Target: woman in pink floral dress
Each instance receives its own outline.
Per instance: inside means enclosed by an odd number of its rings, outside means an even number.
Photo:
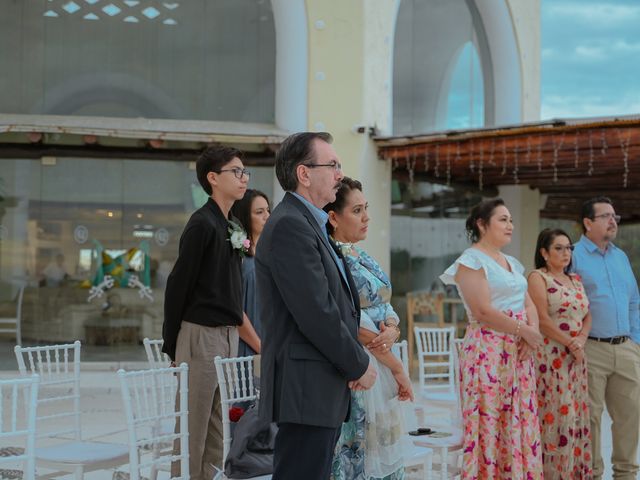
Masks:
[[[536,270],[529,275],[529,292],[540,316],[540,328],[544,336],[544,345],[536,353],[539,416],[541,427],[544,472],[546,480],[585,480],[593,478],[592,471],[587,366],[583,350],[591,325],[588,300],[578,275],[568,273],[571,263],[571,251],[573,247],[569,236],[562,230],[545,229],[539,234],[535,256]]]
[[[467,232],[473,244],[439,277],[447,284],[455,284],[464,302],[469,320],[460,357],[461,400],[464,430],[462,479],[542,480],[543,477],[533,352],[542,342],[535,308],[527,293],[527,283],[523,276],[524,268],[516,259],[501,252],[501,248],[511,241],[513,226],[511,216],[501,199],[493,199],[475,206],[466,222]]]

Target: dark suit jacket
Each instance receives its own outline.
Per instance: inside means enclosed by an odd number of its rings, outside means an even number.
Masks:
[[[256,260],[256,275],[259,306],[263,329],[261,367],[260,415],[263,420],[293,423],[331,428],[336,428],[347,418],[350,402],[350,392],[346,383],[361,377],[367,369],[369,357],[357,340],[360,310],[357,289],[346,267],[347,280],[343,277],[331,252],[332,247],[308,207],[288,192],[269,219],[257,245]]]

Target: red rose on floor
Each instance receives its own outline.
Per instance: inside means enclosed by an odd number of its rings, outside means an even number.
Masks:
[[[555,358],[552,363],[553,368],[556,369],[556,370],[561,368],[562,364],[562,360],[559,358]]]
[[[565,404],[560,407],[560,413],[563,415],[567,415],[569,412],[569,406]]]
[[[229,417],[231,422],[236,422],[241,418],[244,413],[244,409],[243,409],[239,407],[233,407],[229,409]]]

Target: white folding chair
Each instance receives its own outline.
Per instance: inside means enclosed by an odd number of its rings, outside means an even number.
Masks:
[[[452,344],[455,334],[454,327],[438,328],[430,328],[414,327],[419,363],[419,386],[421,395],[427,402],[443,402],[447,403],[456,401],[457,395],[455,388],[454,359]]]
[[[153,369],[164,368],[170,365],[171,361],[170,357],[166,354],[162,352],[163,339],[151,339],[144,337],[143,343],[150,368]],[[176,392],[178,388],[177,378],[173,377],[173,381],[164,383],[158,399],[165,407],[167,411],[171,411],[175,408]],[[155,457],[161,456],[173,450],[173,442],[167,442],[163,444],[160,442],[153,443],[153,453]],[[171,418],[167,418],[160,423],[160,434],[167,435],[174,433],[175,419]],[[156,480],[158,471],[152,468],[150,480]]]
[[[223,432],[223,453],[222,468],[224,471],[224,466],[231,444],[231,440],[229,410],[235,403],[243,402],[254,401],[258,398],[258,390],[254,384],[253,367],[254,356],[230,358],[222,358],[216,355],[214,362],[220,390]],[[252,480],[267,480],[271,479],[271,475],[261,475],[263,476],[252,477]],[[216,477],[216,479],[227,479],[222,470]]]
[[[57,444],[44,447],[36,447],[36,465],[49,469],[54,469],[75,474],[77,480],[82,479],[85,472],[111,468],[126,463],[128,458],[128,445],[81,440],[80,407],[80,341],[70,344],[23,348],[18,345],[14,349],[21,376],[38,374],[40,378],[38,401],[37,432],[36,439],[46,438],[61,440]]]
[[[138,480],[142,478],[142,472],[150,470],[150,478],[156,478],[158,470],[170,470],[172,462],[179,462],[181,475],[171,479],[189,478],[188,415],[188,367],[185,362],[178,367],[168,367],[139,371],[125,372],[122,368],[118,372],[128,429],[129,445],[130,480]],[[167,385],[173,385],[178,381],[179,409],[167,408],[164,397]],[[179,433],[166,433],[163,429],[163,424],[170,423],[175,424],[177,418],[179,422]],[[176,438],[180,442],[180,455],[174,455],[171,449],[163,449],[167,444],[171,445]],[[144,450],[151,450],[150,460],[143,459]]]
[[[171,360],[169,356],[162,352],[163,340],[161,339],[155,339],[153,340],[146,337],[143,339],[143,343],[149,364],[150,364],[150,368],[162,368],[166,367],[170,364]]]
[[[11,477],[31,480],[35,478],[35,441],[37,404],[39,380],[39,375],[24,378],[0,380],[0,446],[3,450],[0,456],[0,465],[18,466],[19,462],[23,464],[22,471],[0,469],[0,478]],[[8,439],[13,444],[9,447],[6,443]]]
[[[16,312],[15,316],[5,317],[0,317],[0,333],[14,333],[16,337],[16,345],[22,345],[21,332],[21,328],[22,308],[25,286],[21,285],[18,289],[18,292],[16,296]]]
[[[393,344],[391,348],[392,353],[402,362],[405,372],[410,376],[409,368],[408,349],[408,343],[406,339],[399,342]]]

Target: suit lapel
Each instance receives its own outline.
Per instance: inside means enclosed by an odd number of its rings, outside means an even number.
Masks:
[[[288,192],[287,192],[283,201],[296,207],[301,214],[305,217],[327,250],[335,265],[341,278],[342,282],[348,291],[354,304],[359,307],[359,301],[357,304],[355,299],[357,296],[351,292],[358,292],[354,288],[353,280],[350,275],[347,266],[338,250],[332,246],[326,235],[321,231],[318,223],[313,215],[305,205],[294,196]],[[344,276],[337,262],[338,261],[344,262],[343,263],[345,274]]]

